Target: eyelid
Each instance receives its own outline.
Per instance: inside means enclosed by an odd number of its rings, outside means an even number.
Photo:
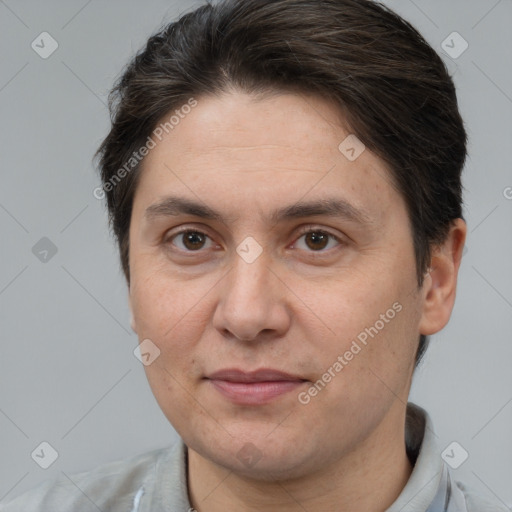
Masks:
[[[302,226],[299,231],[299,235],[301,236],[308,233],[313,232],[320,232],[328,235],[332,237],[338,241],[338,242],[343,243],[344,241],[342,237],[338,235],[333,233],[327,228],[317,225],[305,225],[307,226]]]
[[[173,238],[180,234],[187,232],[196,232],[207,236],[212,238],[208,231],[208,229],[204,227],[196,227],[192,225],[185,225],[165,231],[163,238],[164,242],[168,241]],[[172,234],[168,234],[171,232],[172,230]]]

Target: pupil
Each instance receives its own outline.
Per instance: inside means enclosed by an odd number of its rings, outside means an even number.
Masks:
[[[322,249],[326,247],[328,240],[328,235],[320,233],[312,232],[307,235],[307,239],[311,240],[313,242],[313,246],[311,247],[310,245],[310,248],[315,249]],[[317,243],[320,242],[320,247],[319,245],[315,245],[315,243]]]
[[[186,234],[184,244],[185,242],[185,246],[189,249],[196,249],[200,247],[204,242],[204,236],[201,234],[197,232],[190,232]]]

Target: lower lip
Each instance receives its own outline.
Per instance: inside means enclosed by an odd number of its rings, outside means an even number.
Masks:
[[[258,405],[267,403],[278,397],[297,389],[304,384],[304,381],[275,381],[247,383],[226,381],[222,380],[210,380],[211,384],[224,396],[233,402],[240,405]]]

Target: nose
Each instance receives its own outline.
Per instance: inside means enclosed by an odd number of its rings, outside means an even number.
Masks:
[[[287,288],[271,268],[269,259],[263,254],[250,264],[236,254],[233,267],[227,275],[219,289],[219,297],[213,319],[213,325],[224,336],[229,336],[240,341],[255,341],[283,336],[289,328],[291,320],[290,310],[287,303]]]

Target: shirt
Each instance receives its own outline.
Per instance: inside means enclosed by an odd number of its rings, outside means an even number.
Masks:
[[[46,482],[16,498],[8,504],[0,505],[0,512],[195,512],[189,503],[187,481],[187,447],[180,438],[174,445],[162,448],[129,458],[102,465],[90,471],[74,474],[69,477],[63,476]],[[455,481],[436,444],[430,416],[421,408],[409,402],[407,407],[405,444],[413,469],[409,480],[396,500],[385,512],[510,512],[505,506],[470,492],[461,484]]]

